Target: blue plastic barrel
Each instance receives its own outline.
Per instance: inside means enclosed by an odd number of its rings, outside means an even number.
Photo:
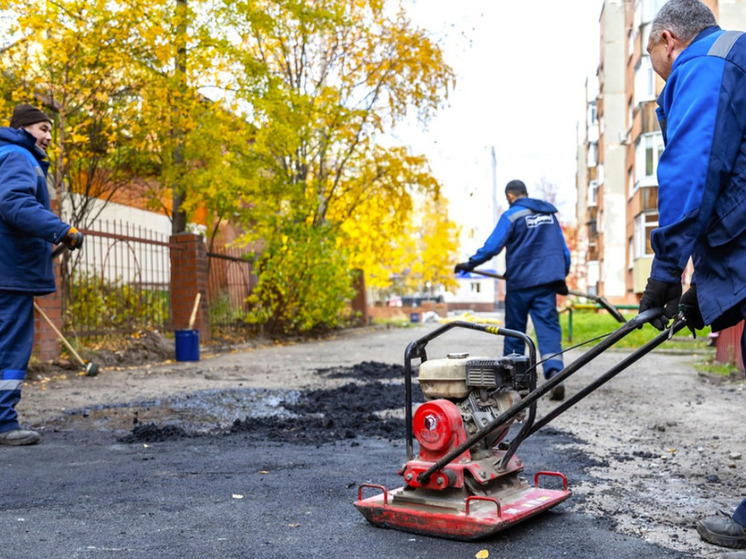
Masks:
[[[175,353],[177,361],[199,361],[199,330],[194,329],[175,330]]]

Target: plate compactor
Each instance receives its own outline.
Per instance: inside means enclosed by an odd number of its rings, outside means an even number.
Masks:
[[[537,387],[536,350],[533,340],[521,332],[461,321],[450,322],[409,344],[405,352],[404,374],[407,460],[398,472],[404,478],[404,486],[393,490],[371,483],[360,484],[355,506],[372,525],[419,534],[461,540],[475,540],[487,537],[551,508],[571,496],[566,477],[561,472],[537,471],[531,484],[521,476],[525,465],[514,455],[518,446],[530,435],[686,326],[680,315],[671,327],[637,350],[537,421],[536,410],[538,399],[626,335],[662,313],[662,309],[650,309],[631,319],[552,378]],[[427,360],[426,347],[428,342],[455,327],[522,339],[529,349],[527,356],[514,354],[502,358],[474,357],[464,353],[452,353],[441,359]],[[412,359],[420,359],[418,379],[425,401],[412,413]],[[514,422],[523,423],[511,442],[505,440]],[[362,498],[365,489],[376,491],[372,496]],[[415,458],[413,438],[417,440],[419,453]]]

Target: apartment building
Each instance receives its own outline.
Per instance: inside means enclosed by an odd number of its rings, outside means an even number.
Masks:
[[[653,71],[646,49],[652,20],[666,0],[604,0],[599,18],[600,44],[597,73],[586,82],[585,120],[579,127],[577,189],[578,246],[585,258],[578,266],[579,288],[604,296],[617,304],[636,304],[644,289],[652,261],[650,234],[658,224],[657,199],[657,163],[664,146],[655,111],[657,97],[665,83]],[[724,29],[746,29],[746,0],[705,0]]]

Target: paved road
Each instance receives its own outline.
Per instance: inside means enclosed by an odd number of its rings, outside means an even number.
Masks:
[[[423,537],[370,526],[353,507],[358,484],[369,480],[393,487],[400,484],[394,472],[404,455],[404,449],[379,440],[359,440],[355,446],[339,444],[316,447],[254,443],[239,435],[190,439],[148,444],[120,444],[110,433],[46,433],[43,445],[21,449],[3,449],[3,504],[0,519],[4,531],[2,557],[13,558],[235,558],[268,559],[313,558],[471,558],[485,548],[492,558],[605,558],[626,559],[687,557],[614,532],[610,521],[568,511],[573,500],[484,542],[459,542]],[[535,436],[522,447],[520,456],[532,469],[557,464],[552,458],[563,435]],[[583,456],[566,456],[561,468],[573,481],[586,476],[582,473]]]
[[[359,483],[373,482],[395,487],[401,484],[395,472],[405,457],[404,444],[365,437],[315,446],[259,441],[244,433],[189,437],[145,444],[120,442],[122,432],[78,427],[55,430],[49,427],[40,446],[0,449],[3,472],[1,523],[3,527],[2,557],[12,559],[87,558],[226,558],[267,559],[314,558],[471,558],[484,549],[492,559],[627,558],[694,558],[613,531],[613,518],[596,518],[584,513],[575,496],[546,513],[482,542],[457,542],[371,527],[353,507]],[[427,325],[411,331],[386,331],[282,350],[277,348],[216,357],[213,365],[270,361],[283,368],[282,354],[294,363],[347,364],[370,358],[399,361],[407,340],[426,332]],[[569,435],[548,427],[530,438],[518,449],[528,475],[543,468],[564,472],[572,484],[592,480],[586,470],[592,464],[582,450],[567,451]],[[458,351],[474,343],[473,354],[493,349],[495,340],[459,332],[454,336]]]

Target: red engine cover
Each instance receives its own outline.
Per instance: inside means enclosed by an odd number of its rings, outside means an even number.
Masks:
[[[413,422],[413,432],[420,445],[420,459],[426,461],[437,461],[449,451],[465,441],[467,437],[465,431],[460,410],[455,404],[448,400],[440,399],[427,402],[419,406],[414,415]]]

